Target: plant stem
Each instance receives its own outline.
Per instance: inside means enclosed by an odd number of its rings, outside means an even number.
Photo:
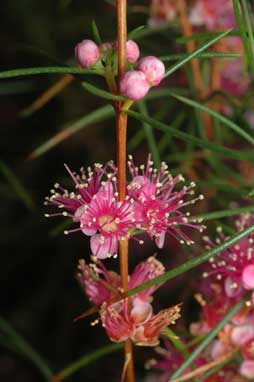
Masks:
[[[198,98],[201,99],[205,97],[207,92],[205,88],[201,74],[200,65],[198,59],[192,59],[190,62],[191,67],[193,76],[193,79]],[[178,0],[178,9],[180,17],[182,28],[184,36],[188,36],[193,35],[192,27],[189,20],[187,13],[186,4],[185,0]],[[213,138],[213,131],[212,120],[210,116],[202,112],[201,116],[206,130],[207,138],[209,139]],[[194,40],[187,40],[186,43],[187,52],[190,54],[196,49],[195,42]]]
[[[117,157],[118,179],[118,185],[119,201],[124,200],[126,195],[126,148],[127,126],[127,115],[122,112],[122,102],[116,102],[116,123],[117,145]],[[117,20],[118,42],[118,82],[124,74],[126,67],[126,45],[127,33],[126,0],[117,0]],[[121,285],[124,292],[128,291],[128,239],[127,237],[119,242],[120,273],[121,279]],[[132,344],[130,340],[126,340],[124,344],[126,373],[124,377],[126,382],[134,382],[134,374],[133,357]]]

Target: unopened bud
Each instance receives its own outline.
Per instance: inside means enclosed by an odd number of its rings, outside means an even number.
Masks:
[[[157,58],[153,56],[149,56],[141,59],[138,64],[137,69],[141,71],[145,74],[146,78],[150,85],[158,85],[164,77],[165,73],[165,67],[162,61],[161,61]]]
[[[80,66],[83,67],[87,68],[94,65],[99,59],[100,57],[100,51],[98,46],[91,40],[83,40],[83,41],[77,44],[75,48],[75,55]]]

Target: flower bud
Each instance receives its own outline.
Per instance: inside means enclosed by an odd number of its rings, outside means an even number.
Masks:
[[[131,40],[128,40],[126,44],[126,55],[127,61],[131,63],[135,63],[138,59],[140,54],[139,48],[135,41]]]
[[[150,85],[158,85],[164,77],[165,73],[165,67],[162,61],[161,61],[157,58],[153,56],[149,56],[141,59],[138,64],[137,69],[141,71],[145,74],[146,78]]]
[[[86,39],[76,45],[75,50],[75,55],[80,66],[83,67],[87,68],[94,65],[99,59],[100,57],[100,52],[99,48],[92,40],[88,40]]]
[[[125,96],[127,98],[135,101],[136,100],[142,99],[147,93],[149,89],[149,85],[146,79],[146,76],[141,71],[133,70],[125,73],[122,78],[120,82],[120,90],[121,94]]]
[[[140,54],[139,48],[135,41],[131,40],[128,40],[126,44],[126,57],[127,61],[131,63],[135,63],[138,59]],[[114,48],[117,49],[118,47],[118,42],[117,40],[114,44]]]
[[[254,266],[253,264],[245,267],[242,274],[242,278],[243,284],[245,289],[250,290],[254,289]]]

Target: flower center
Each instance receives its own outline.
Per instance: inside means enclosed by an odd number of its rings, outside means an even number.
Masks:
[[[110,215],[103,215],[98,219],[101,227],[105,232],[114,232],[116,231],[118,227],[116,219],[115,219]]]

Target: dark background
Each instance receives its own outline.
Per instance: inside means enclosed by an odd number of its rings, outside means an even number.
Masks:
[[[0,81],[0,139],[1,165],[0,182],[1,266],[0,270],[1,284],[1,316],[45,358],[55,373],[79,357],[97,349],[108,341],[102,327],[90,328],[90,318],[74,323],[72,318],[90,306],[75,280],[75,273],[78,259],[82,257],[89,258],[88,240],[82,233],[64,236],[59,225],[62,221],[55,218],[48,220],[43,215],[49,211],[43,207],[43,200],[55,182],[59,181],[68,186],[70,182],[63,168],[65,161],[75,171],[82,165],[87,166],[95,162],[105,162],[115,157],[115,141],[114,119],[90,126],[36,159],[28,159],[29,154],[41,144],[59,131],[65,123],[75,120],[105,103],[84,91],[76,80],[43,108],[27,118],[21,118],[19,113],[60,77],[56,75],[40,75]],[[72,62],[74,45],[85,38],[92,38],[91,21],[95,19],[103,39],[113,41],[116,37],[116,20],[114,7],[101,0],[86,1],[70,0],[5,0],[0,4],[1,70],[38,66],[55,65],[47,55],[55,57],[61,63]],[[19,354],[2,346],[0,354],[0,381],[37,382],[45,380],[32,363]],[[67,380],[72,381],[119,381],[122,364],[122,353],[118,352],[94,363]],[[156,299],[155,310],[185,300],[187,308],[190,301],[190,290],[184,292],[182,286],[192,282],[185,276],[160,289]],[[143,54],[156,54],[171,49],[173,32],[164,36],[144,38],[141,43]],[[142,250],[131,243],[131,267],[140,260],[155,252],[155,247],[148,239]],[[177,263],[176,259],[179,248],[175,242],[168,240],[165,249],[158,255],[170,268]],[[138,378],[143,381],[145,360],[153,354],[151,350],[135,349]],[[25,203],[17,189],[6,175],[6,167],[18,178],[32,202]],[[147,15],[140,13],[129,16],[129,30],[146,23]],[[133,148],[137,161],[145,160],[148,150],[147,145],[144,141]],[[139,125],[131,121],[129,131],[129,139],[134,136]],[[174,112],[163,111],[164,115],[168,121],[174,118]],[[154,101],[151,110],[159,110],[161,101]],[[110,266],[116,267],[116,261],[109,261]],[[191,317],[185,317],[187,323]],[[147,3],[138,1],[139,5]]]

